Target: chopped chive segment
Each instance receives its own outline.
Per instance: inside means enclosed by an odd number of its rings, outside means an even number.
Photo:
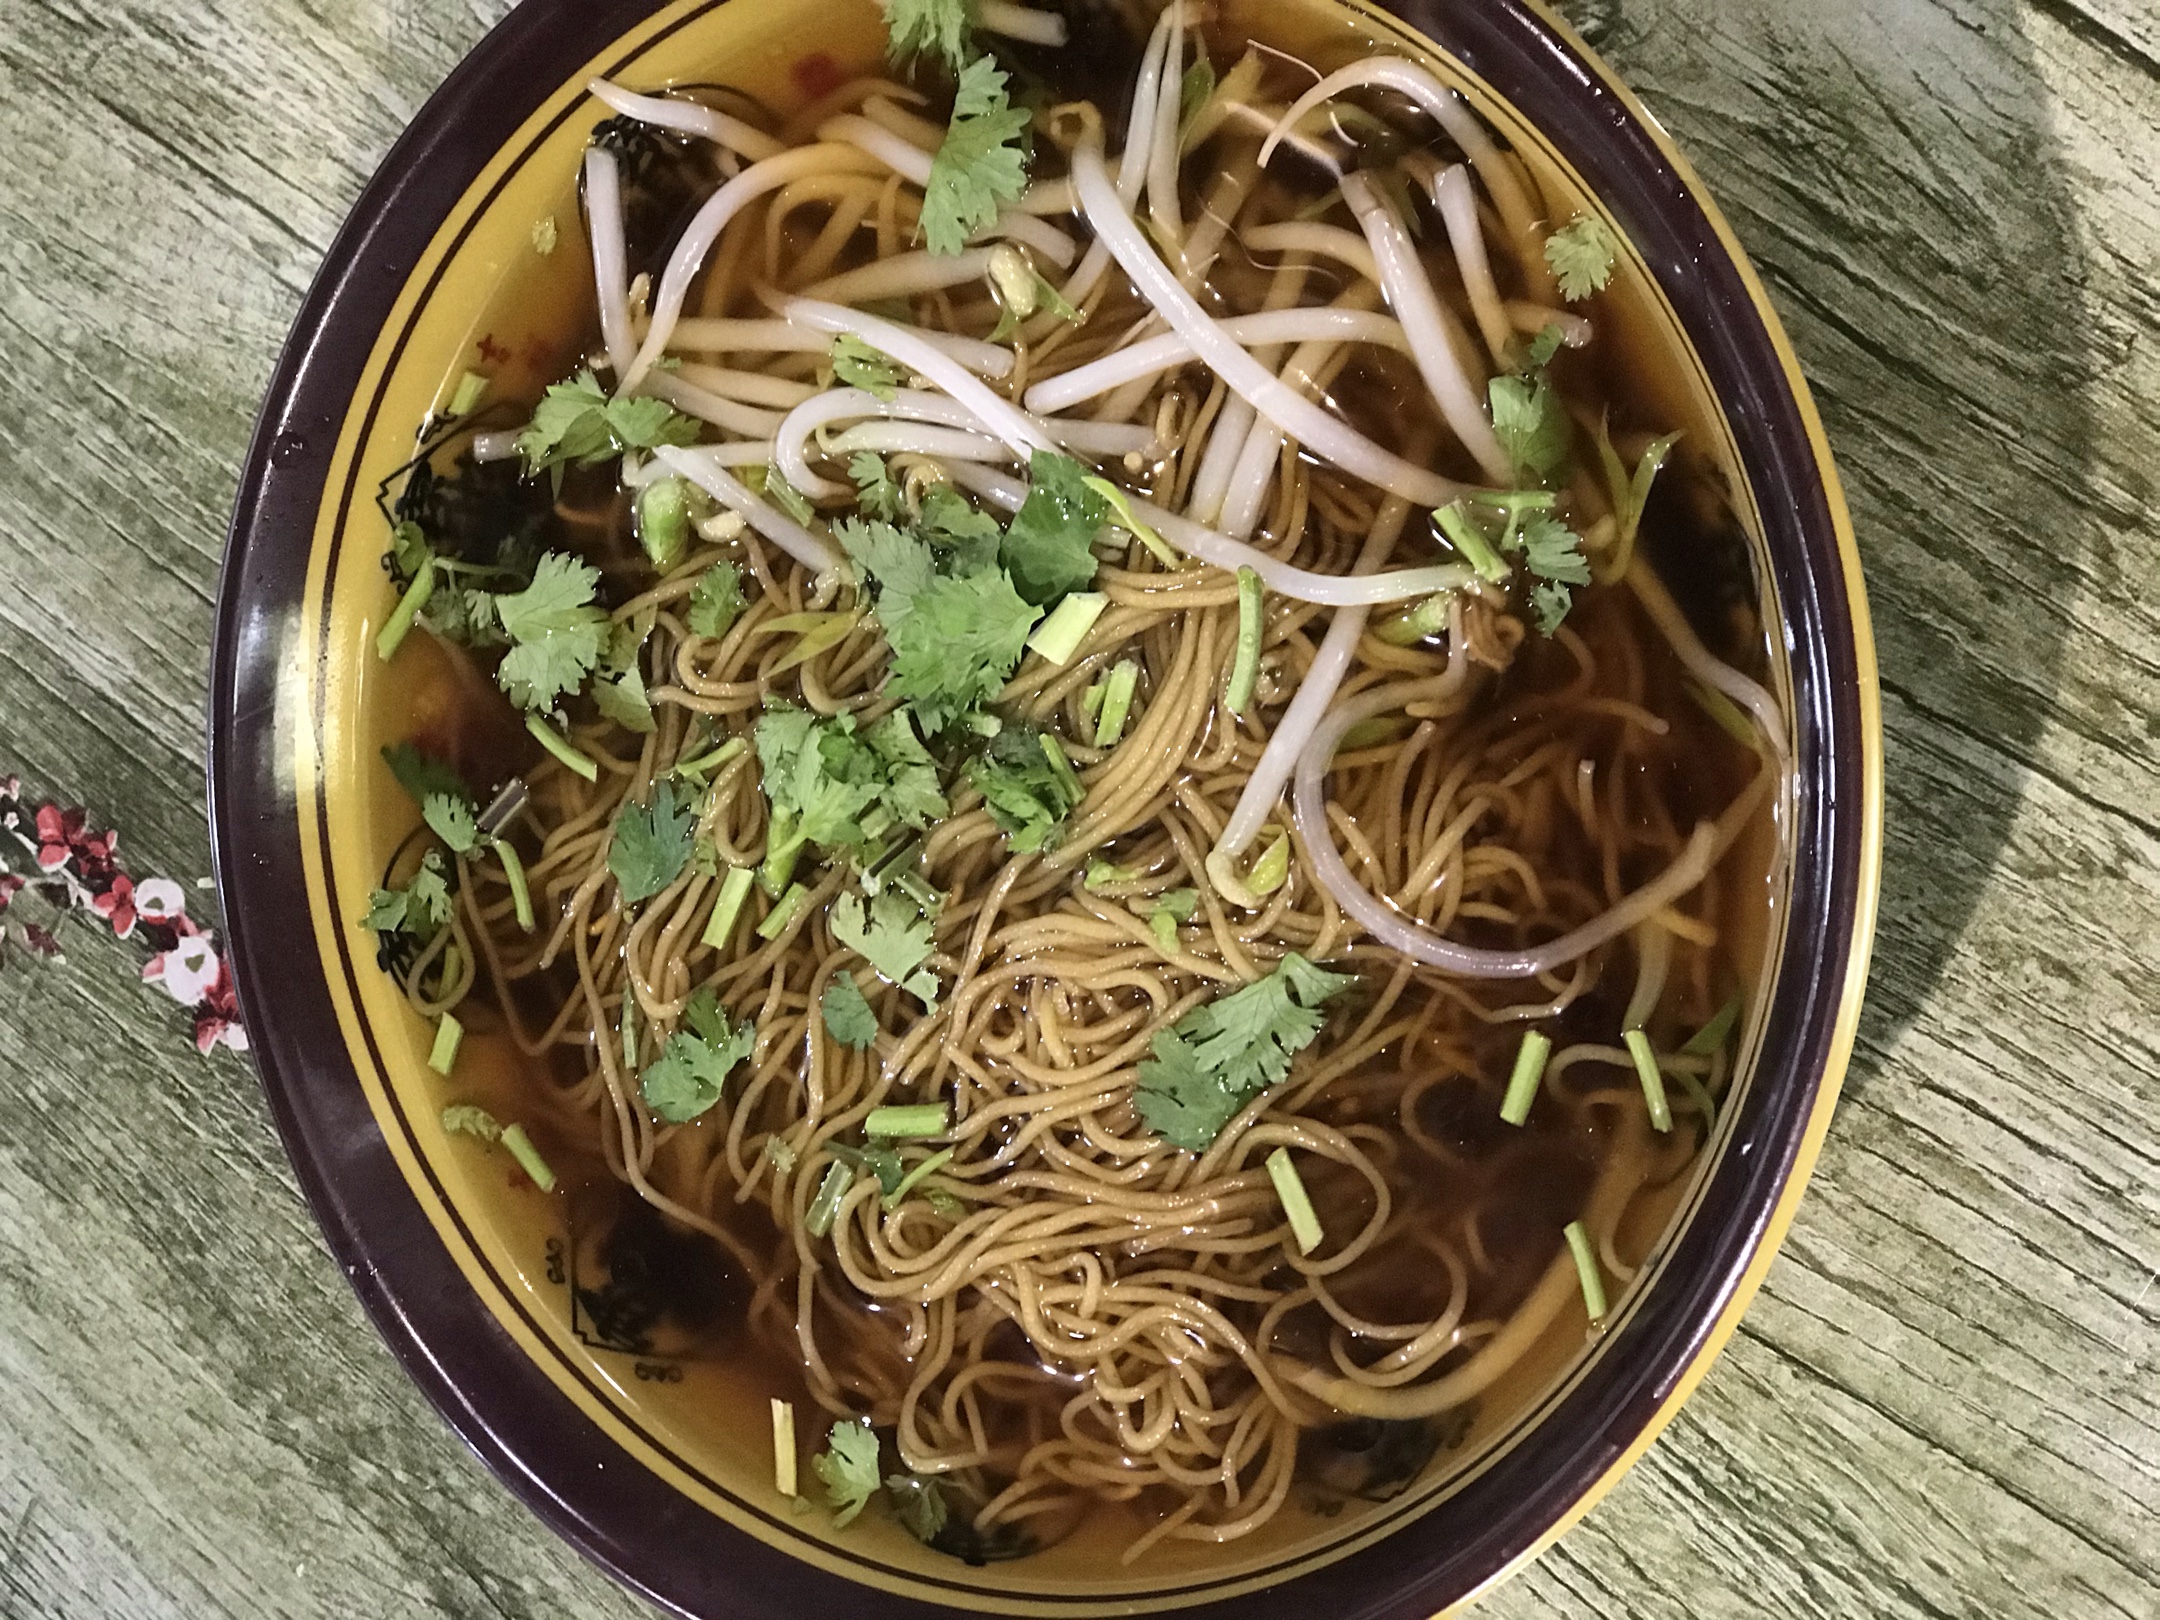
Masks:
[[[434,558],[428,557],[422,560],[412,580],[380,630],[376,643],[379,659],[386,662],[395,656],[421,609],[425,607],[433,592],[436,576]]]
[[[710,918],[701,938],[702,945],[715,950],[725,950],[732,937],[735,926],[755,879],[755,874],[750,868],[730,868],[721,883]]]
[[[1167,570],[1174,571],[1180,567],[1180,556],[1155,530],[1139,517],[1127,493],[1104,477],[1091,475],[1082,480],[1083,484],[1103,498],[1112,508],[1116,525],[1131,535],[1150,551]]]
[[[945,1103],[913,1105],[888,1105],[873,1109],[864,1121],[864,1131],[869,1137],[892,1141],[934,1138],[944,1135],[949,1127],[949,1109]]]
[[[1256,860],[1246,879],[1246,888],[1256,896],[1264,896],[1272,893],[1287,881],[1290,867],[1291,844],[1288,831],[1281,831]]]
[[[744,738],[734,737],[701,755],[676,763],[671,773],[680,777],[702,776],[710,773],[745,751],[747,744]]]
[[[1286,1147],[1278,1147],[1267,1157],[1266,1166],[1301,1254],[1309,1254],[1322,1242],[1324,1234],[1308,1193]]]
[[[1372,633],[1384,643],[1396,646],[1411,646],[1447,631],[1454,593],[1442,592],[1421,599],[1411,607],[1388,617],[1373,627]]]
[[[491,844],[503,867],[506,883],[510,891],[516,920],[521,931],[531,934],[537,926],[525,872],[520,856],[508,841],[498,838]]]
[[[1092,857],[1083,875],[1083,887],[1091,893],[1097,892],[1103,885],[1122,884],[1135,881],[1139,874],[1131,868],[1116,864],[1100,857]]]
[[[656,567],[663,571],[671,569],[683,554],[690,532],[690,487],[684,479],[671,477],[659,479],[649,484],[639,493],[636,504],[636,533],[639,544]]]
[[[756,930],[757,936],[768,941],[777,937],[789,924],[802,906],[809,892],[804,884],[798,882],[791,884]]]
[[[1082,642],[1109,606],[1108,596],[1099,592],[1075,591],[1067,594],[1027,638],[1025,645],[1055,665],[1062,666],[1070,662]]]
[[[883,1106],[873,1109],[864,1122],[865,1133],[870,1137],[898,1140],[931,1138],[944,1135],[948,1128],[948,1105],[937,1104]]]
[[[1476,525],[1459,501],[1435,511],[1435,519],[1445,537],[1482,578],[1495,583],[1509,578],[1510,569]]]
[[[1709,1057],[1721,1049],[1736,1023],[1742,1009],[1742,997],[1736,991],[1713,1017],[1680,1048],[1681,1055]]]
[[[597,781],[598,767],[594,761],[573,746],[538,714],[527,714],[526,729],[551,755],[576,774],[589,782]]]
[[[851,1167],[843,1161],[835,1160],[828,1169],[805,1215],[805,1228],[812,1237],[822,1238],[829,1234],[843,1198],[852,1182],[854,1173]]]
[[[1525,1030],[1499,1115],[1505,1123],[1516,1126],[1524,1124],[1546,1067],[1552,1044],[1550,1038],[1538,1030]]]
[[[448,414],[453,418],[462,418],[477,408],[485,397],[491,382],[485,375],[468,369],[462,375],[450,403]]]
[[[775,1397],[771,1399],[771,1411],[776,1489],[782,1497],[792,1498],[798,1494],[798,1458],[794,1408],[791,1402]]]
[[[1746,714],[1724,694],[1690,678],[1684,684],[1689,695],[1711,719],[1743,746],[1752,750],[1758,748],[1760,740],[1753,724]]]
[[[1608,1305],[1603,1279],[1597,1256],[1582,1222],[1576,1219],[1566,1226],[1564,1234],[1578,1273],[1587,1314],[1593,1324],[1602,1324]]]
[[[1259,575],[1252,568],[1241,566],[1237,572],[1239,612],[1239,629],[1234,659],[1226,696],[1226,705],[1232,714],[1241,716],[1252,701],[1257,680],[1264,625],[1264,593]]]
[[[453,1013],[444,1012],[438,1022],[427,1065],[439,1075],[448,1076],[452,1071],[463,1037],[463,1026]]]
[[[513,1124],[504,1128],[501,1137],[502,1144],[512,1155],[519,1165],[542,1192],[552,1192],[556,1185],[556,1177],[527,1135],[522,1126]]]
[[[895,1208],[918,1184],[953,1159],[956,1149],[948,1147],[928,1157],[908,1171],[883,1199],[884,1207],[889,1210]]]
[[[638,1031],[635,998],[626,988],[620,1011],[621,1053],[625,1075],[635,1076],[640,1071]]]
[[[1639,1028],[1625,1031],[1624,1039],[1638,1072],[1653,1128],[1661,1132],[1669,1132],[1672,1127],[1671,1113],[1662,1074],[1647,1035]]]
[[[1095,728],[1094,745],[1099,748],[1114,747],[1121,738],[1136,694],[1140,670],[1137,662],[1125,659],[1112,668],[1102,685],[1102,701]]]

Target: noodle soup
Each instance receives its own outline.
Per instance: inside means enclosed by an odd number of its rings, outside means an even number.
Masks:
[[[435,1030],[446,1118],[563,1202],[569,1236],[550,1262],[578,1338],[742,1446],[775,1448],[773,1487],[838,1539],[910,1536],[964,1565],[1016,1559],[1026,1580],[1085,1582],[1221,1567],[1443,1479],[1531,1409],[1616,1316],[1706,1156],[1768,940],[1787,750],[1746,546],[1711,437],[1605,227],[1420,68],[1318,9],[985,9],[971,34],[895,40],[896,62],[813,51],[770,80],[594,88],[612,107],[583,158],[578,212],[535,224],[533,267],[505,284],[502,354],[450,379],[413,464],[388,484],[382,728],[419,813],[368,908],[382,965]]]

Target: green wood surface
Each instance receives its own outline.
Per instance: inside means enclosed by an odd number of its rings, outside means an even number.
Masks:
[[[1893,1620],[2160,1617],[2160,627],[2152,585],[2160,576],[2160,14],[2149,0],[1577,0],[1570,10],[1691,152],[1762,270],[1815,386],[1855,509],[1881,647],[1890,782],[1884,908],[1869,1002],[1844,1102],[1793,1234],[1731,1348],[1647,1459],[1556,1549],[1479,1609],[1491,1618],[1781,1616]],[[75,929],[67,963],[0,971],[0,1617],[96,1620],[633,1616],[645,1611],[554,1540],[466,1454],[389,1359],[316,1235],[244,1059],[193,1054],[173,1004],[134,981],[142,953]],[[241,453],[279,342],[335,226],[406,119],[503,9],[500,0],[4,0],[0,13],[0,766],[120,827],[136,871],[206,872],[201,729],[216,560]]]

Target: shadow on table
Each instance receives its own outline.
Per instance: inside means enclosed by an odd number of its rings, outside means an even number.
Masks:
[[[1735,223],[1791,331],[1828,427],[1860,539],[1882,665],[1888,780],[1884,883],[1875,964],[1851,1085],[1866,1089],[1883,1046],[1914,1017],[1949,964],[2008,838],[2021,796],[2013,760],[2030,757],[2056,686],[2064,649],[2056,615],[2035,607],[2101,547],[2088,455],[2092,426],[2085,388],[2101,364],[2080,316],[2084,267],[2069,182],[2048,119],[2053,99],[2033,63],[2014,0],[1719,0],[1580,0],[1566,8],[1673,130]]]

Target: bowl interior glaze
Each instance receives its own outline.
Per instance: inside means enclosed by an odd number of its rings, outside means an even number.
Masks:
[[[1778,812],[1787,847],[1736,1086],[1698,1170],[1678,1187],[1645,1266],[1596,1344],[1553,1333],[1505,1399],[1408,1492],[1214,1550],[1173,1545],[1130,1570],[1085,1538],[1021,1563],[969,1570],[873,1514],[843,1533],[774,1494],[761,1388],[739,1364],[615,1331],[594,1309],[601,1268],[589,1209],[540,1192],[488,1150],[439,1129],[443,1104],[473,1100],[512,1116],[520,1065],[506,1042],[468,1041],[452,1087],[426,1068],[430,1031],[381,972],[357,918],[417,814],[379,760],[380,746],[423,730],[447,693],[445,665],[424,636],[388,666],[371,653],[388,601],[375,492],[412,455],[414,428],[474,365],[495,373],[499,392],[527,393],[565,373],[591,281],[574,189],[580,150],[603,111],[581,89],[598,72],[640,89],[717,80],[753,90],[783,111],[882,57],[883,27],[869,0],[688,0],[657,10],[636,3],[521,7],[430,103],[358,207],[296,326],[251,454],[222,585],[211,734],[216,846],[242,996],[279,1126],[330,1240],[395,1351],[484,1459],[580,1548],[653,1598],[689,1614],[759,1615],[826,1601],[858,1614],[1290,1612],[1322,1590],[1344,1615],[1424,1615],[1466,1598],[1527,1555],[1599,1494],[1672,1413],[1730,1330],[1789,1218],[1829,1113],[1855,1019],[1873,907],[1880,774],[1871,654],[1856,562],[1828,456],[1791,355],[1737,248],[1664,138],[1556,23],[1493,0],[1415,0],[1389,12],[1316,0],[1270,5],[1268,30],[1326,66],[1379,44],[1423,58],[1519,152],[1554,205],[1602,215],[1625,244],[1618,287],[1600,305],[1605,339],[1652,369],[1656,406],[1716,475],[1754,551],[1773,635],[1773,677],[1795,720],[1795,791]]]

